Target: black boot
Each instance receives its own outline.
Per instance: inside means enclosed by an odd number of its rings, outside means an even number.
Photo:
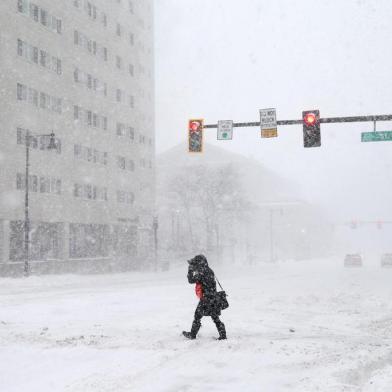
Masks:
[[[225,326],[224,323],[220,322],[219,326],[218,324],[217,326],[219,334],[219,338],[216,340],[225,340],[227,339]]]
[[[193,321],[191,330],[190,332],[184,331],[183,330],[183,335],[187,338],[192,340],[197,338],[196,337],[196,336],[201,326],[201,323],[200,323]]]
[[[196,339],[196,336],[192,335],[192,333],[191,332],[183,331],[182,333],[186,338],[191,340]]]

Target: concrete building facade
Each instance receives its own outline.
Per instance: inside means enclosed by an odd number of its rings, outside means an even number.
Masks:
[[[155,196],[154,119],[153,1],[105,0],[1,0],[0,6],[0,263],[21,263],[24,258],[24,211],[25,193],[26,135],[30,135],[29,213],[31,221],[30,259],[60,264],[74,260],[107,260],[136,266],[151,255]],[[56,150],[48,150],[49,137],[34,135],[49,134],[54,131],[56,139]]]

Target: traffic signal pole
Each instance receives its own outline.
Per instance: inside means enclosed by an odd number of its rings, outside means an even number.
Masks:
[[[387,115],[377,115],[361,116],[339,117],[320,118],[319,121],[321,123],[338,123],[361,122],[367,122],[388,121],[392,121],[392,113]],[[254,122],[233,123],[233,127],[239,127],[237,128],[246,127],[260,127],[260,121]],[[277,121],[277,125],[290,125],[303,124],[303,119],[298,120],[283,120]],[[219,126],[216,124],[207,124],[202,126],[205,129],[212,128],[216,128]]]

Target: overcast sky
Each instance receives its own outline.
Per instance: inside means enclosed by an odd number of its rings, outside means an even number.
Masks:
[[[302,110],[319,108],[322,117],[376,114],[392,114],[392,1],[388,0],[240,0],[156,0],[156,112],[157,152],[162,151],[186,139],[187,118],[202,117],[209,124],[221,119],[231,119],[235,121],[259,121],[259,108],[276,107],[278,119],[300,119]],[[280,127],[278,139],[261,140],[259,128],[234,129],[234,141],[216,141],[216,130],[208,130],[206,140],[222,147],[254,158],[295,182],[307,200],[326,206],[331,214],[336,211],[336,219],[392,219],[392,142],[360,143],[360,132],[373,130],[373,123],[322,125],[322,148],[303,149],[302,125]],[[391,122],[377,123],[378,130],[392,130]]]

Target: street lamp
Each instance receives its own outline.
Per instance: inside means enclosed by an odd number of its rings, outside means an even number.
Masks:
[[[154,241],[154,255],[155,261],[154,259],[155,270],[157,270],[158,258],[158,217],[159,216],[155,215],[153,217],[153,223]]]
[[[49,145],[47,147],[48,150],[52,150],[57,148],[55,139],[55,135],[53,130],[51,134],[34,135],[30,135],[30,133],[27,129],[25,138],[26,150],[26,157],[25,180],[25,215],[24,230],[25,240],[24,242],[25,248],[24,257],[25,255],[24,266],[24,272],[25,276],[29,276],[30,272],[29,260],[30,240],[30,231],[29,208],[29,170],[30,162],[29,164],[30,148],[31,137],[50,137]]]

